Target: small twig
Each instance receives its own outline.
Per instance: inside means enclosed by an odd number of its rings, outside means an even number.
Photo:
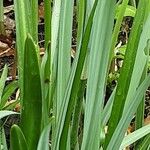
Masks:
[[[7,49],[3,52],[0,53],[0,57],[1,56],[7,53],[12,49],[10,48]]]

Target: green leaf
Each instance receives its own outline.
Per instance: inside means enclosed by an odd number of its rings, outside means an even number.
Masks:
[[[75,106],[73,115],[72,120],[72,124],[70,137],[71,141],[70,140],[71,149],[74,149],[74,146],[75,148],[78,142],[78,136],[80,120],[82,107],[84,98],[85,90],[87,82],[87,79],[82,79],[80,83],[79,90],[77,96],[77,98]]]
[[[49,124],[46,126],[45,127],[42,132],[39,140],[37,150],[49,150],[49,136],[50,134],[51,124],[54,119],[54,118],[53,116],[50,120]]]
[[[111,64],[112,59],[114,55],[114,52],[118,37],[120,29],[124,15],[126,8],[128,4],[129,0],[123,0],[121,5],[120,6],[120,11],[118,13],[118,17],[116,21],[112,37],[111,49],[110,54],[110,59],[109,64]]]
[[[50,68],[51,55],[50,48],[50,43],[49,43],[46,49],[46,51],[43,57],[40,70],[41,78],[42,95],[42,108],[43,106],[42,111],[43,109],[42,118],[42,130],[44,126],[45,128],[45,124],[46,126],[48,122],[48,118],[49,112],[48,111],[50,107],[49,104],[50,106],[49,101],[49,95],[50,79],[50,71],[51,73]]]
[[[2,95],[4,90],[5,84],[6,79],[7,79],[8,68],[5,64],[4,69],[2,75],[0,79],[0,104],[2,100]]]
[[[42,111],[42,96],[41,83],[39,67],[37,54],[36,52],[36,48],[30,35],[28,35],[25,43],[25,47],[24,66],[24,79],[23,98],[23,103],[21,117],[21,128],[25,136],[29,150],[36,150],[39,139],[41,132]]]
[[[85,19],[86,5],[86,0],[81,0],[83,1],[79,0],[77,3],[78,8],[77,17],[78,21],[77,19],[78,23],[77,34],[77,50],[79,47],[79,45],[83,35],[83,33],[85,26]],[[90,12],[89,13],[90,15]]]
[[[140,143],[139,142],[137,147],[138,150],[149,150],[150,147],[149,146],[150,146],[150,134],[147,135],[147,136],[144,137],[140,142]],[[149,147],[149,148],[148,148]]]
[[[140,128],[144,125],[144,117],[145,103],[145,94],[144,94],[142,99],[143,99],[140,104],[136,112],[135,123],[135,130],[136,130]],[[147,43],[147,45],[145,49],[144,50],[146,56],[147,54],[147,61],[144,68],[140,82],[141,84],[142,82],[145,78],[147,75],[148,66],[149,58],[150,43],[150,40],[148,40]],[[135,145],[135,149],[137,148],[139,143],[141,142],[139,140]],[[143,139],[140,140],[143,141]]]
[[[7,34],[5,32],[4,19],[4,11],[3,0],[1,0],[0,3],[0,34],[4,34],[2,35]]]
[[[133,96],[133,93],[136,92],[137,87],[139,86],[141,77],[145,66],[147,62],[147,58],[148,58],[147,54],[145,54],[145,49],[148,43],[147,43],[150,38],[150,32],[149,28],[150,24],[150,15],[149,15],[143,27],[143,30],[140,38],[137,54],[134,67],[132,75],[132,80],[131,80],[129,89],[127,99],[125,106],[125,109],[128,109],[128,105],[129,106],[131,102],[130,102]],[[138,77],[137,75],[138,73]]]
[[[35,43],[39,42],[38,41],[38,1],[36,0],[28,0],[24,1],[25,8],[25,12],[26,18],[25,18],[27,22],[26,21],[28,28],[28,32],[32,37]],[[39,54],[39,50],[37,48],[36,51],[37,49],[37,54]]]
[[[136,8],[130,5],[127,5],[126,9],[124,13],[124,16],[127,16],[134,17],[136,13]],[[119,14],[119,12],[121,8],[121,5],[123,4],[119,5],[116,7],[116,14],[115,18],[117,19]]]
[[[54,2],[52,17],[51,28],[52,32],[51,30],[51,51],[52,61],[50,62],[54,63],[55,57],[55,53],[56,55],[58,48],[57,50],[58,42],[58,37],[59,33],[58,35],[59,29],[60,13],[61,5],[61,1],[59,0],[55,0],[55,4]]]
[[[147,125],[133,132],[125,137],[120,147],[120,149],[124,149],[126,147],[130,145],[141,138],[150,133],[150,124],[148,125]],[[139,150],[139,148],[137,149]],[[150,145],[150,142],[149,143]]]
[[[102,115],[102,124],[104,127],[107,123],[110,117],[112,109],[114,98],[116,92],[116,88],[115,88],[110,97],[107,103],[106,102],[106,106],[104,108]]]
[[[130,84],[133,71],[136,57],[141,34],[142,32],[143,27],[142,24],[144,21],[145,12],[144,10],[146,6],[146,2],[144,1],[140,1],[139,5],[135,18],[132,29],[127,46],[127,47],[123,64],[123,66],[121,69],[120,75],[118,81],[117,90],[116,88],[116,93],[114,101],[111,116],[108,125],[108,134],[106,135],[106,139],[105,146],[106,148],[111,138],[122,115],[124,108],[127,96],[129,89]],[[125,81],[127,82],[124,82]]]
[[[4,91],[0,105],[0,109],[2,109],[5,105],[9,98],[18,87],[18,82],[16,81],[14,81],[12,82],[6,86],[5,90]]]
[[[17,48],[18,64],[19,83],[21,94],[20,96],[22,100],[23,88],[23,73],[24,57],[24,48],[25,42],[27,35],[28,32],[27,19],[25,7],[25,2],[27,1],[22,1],[14,0],[15,19],[16,23],[16,38]]]
[[[10,144],[11,150],[28,150],[28,149],[25,137],[22,131],[19,126],[15,125],[13,125],[11,129],[10,140]]]
[[[20,114],[12,111],[2,110],[0,112],[0,119],[1,119],[7,116],[15,114]]]
[[[63,103],[59,114],[59,119],[57,124],[56,135],[54,143],[54,149],[59,149],[59,146],[60,146],[61,149],[65,149],[66,147],[67,142],[68,130],[72,113],[76,97],[76,95],[78,91],[80,80],[81,75],[87,50],[89,40],[92,26],[95,9],[98,1],[96,0],[92,10],[86,27],[85,32],[82,39],[82,44],[79,51],[78,50],[78,54],[75,60],[74,61],[73,67],[69,77],[69,79],[66,90]],[[60,142],[60,138],[61,138],[61,142]],[[60,143],[60,145],[59,145],[59,141]]]
[[[130,104],[131,105],[127,107],[129,108],[125,110],[117,126],[109,143],[107,149],[108,150],[117,149],[115,150],[119,149],[120,146],[124,137],[125,133],[126,132],[129,125],[139,105],[142,99],[143,95],[150,84],[150,76],[149,74],[147,78],[146,76],[146,78],[142,83],[134,94],[134,95]]]
[[[20,101],[20,99],[17,100],[11,103],[6,106],[5,106],[1,109],[6,110],[14,110],[16,106]]]
[[[122,53],[120,54],[125,55],[127,45],[124,45],[118,48],[119,53]]]
[[[48,124],[44,129],[39,140],[39,141],[38,145],[37,150],[43,150],[41,149],[45,150],[49,150],[49,136],[50,132],[49,134],[51,126]]]
[[[72,123],[70,128],[71,134],[70,132],[70,136],[68,136],[68,139],[71,149],[75,149],[75,150],[79,149],[79,140],[78,136],[80,120],[81,116],[81,112],[83,104],[84,98],[85,90],[87,83],[87,79],[86,75],[87,69],[87,57],[89,56],[86,56],[81,77],[80,85],[79,86],[79,90],[76,98],[76,102],[74,108],[74,110],[72,118]],[[74,14],[77,15],[78,28],[77,29],[77,53],[79,50],[79,46],[82,39],[83,34],[85,29],[85,25],[86,5],[86,0],[82,0],[77,2],[77,8],[75,10]],[[78,12],[77,10],[78,8]],[[89,13],[90,15],[90,12]]]
[[[0,128],[1,132],[0,130],[0,146],[1,146],[0,150],[8,150],[7,147],[6,138],[4,128],[2,125]]]
[[[67,85],[70,72],[71,66],[70,52],[71,48],[72,27],[73,9],[73,0],[65,0],[61,1],[61,9],[59,27],[59,34],[58,55],[58,66],[57,83],[57,94],[56,101],[57,99],[56,108],[56,121],[58,120],[59,112],[60,109],[63,102],[64,94],[65,94],[65,90]]]
[[[88,73],[86,99],[84,123],[83,136],[83,140],[81,149],[84,150],[99,149],[100,145],[100,133],[102,126],[102,116],[103,106],[106,84],[107,69],[109,60],[109,56],[111,43],[111,39],[114,21],[115,0],[109,0],[105,1],[101,0],[102,1],[98,1],[98,2],[94,18],[92,31],[90,43],[90,51],[88,69]]]
[[[44,28],[45,34],[45,48],[47,48],[49,43],[51,40],[51,16],[52,18],[51,13],[52,13],[51,10],[52,9],[51,6],[51,0],[45,0],[44,3],[44,21],[45,25],[44,23],[45,27],[45,30]]]

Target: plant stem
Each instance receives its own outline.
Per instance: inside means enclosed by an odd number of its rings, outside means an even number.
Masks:
[[[5,34],[4,23],[4,11],[3,4],[3,0],[0,0],[0,34]]]
[[[45,48],[47,48],[48,44],[51,40],[51,0],[44,0],[44,13],[45,19],[44,17],[45,21]]]

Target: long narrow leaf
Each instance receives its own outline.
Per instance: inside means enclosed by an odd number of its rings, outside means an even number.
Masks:
[[[23,14],[27,17],[25,18],[26,20],[28,32],[32,37],[36,44],[38,41],[38,1],[36,0],[25,0],[27,1],[23,1],[25,7],[25,11],[24,13],[26,14]]]
[[[24,56],[24,48],[25,42],[27,35],[28,29],[27,25],[27,22],[26,17],[27,19],[26,13],[24,1],[21,0],[17,1],[19,0],[14,0],[15,17],[16,25],[16,33],[17,37],[16,35],[17,49],[18,62],[19,78],[19,84],[21,92],[21,97],[22,99],[23,89],[23,72]]]
[[[2,95],[4,90],[6,79],[7,79],[8,67],[5,65],[2,75],[0,79],[0,104],[2,100]]]
[[[114,98],[116,92],[116,88],[115,88],[110,97],[107,103],[106,102],[106,106],[104,108],[102,116],[102,123],[104,127],[107,123],[110,117],[112,109]]]
[[[80,85],[79,91],[77,95],[76,105],[75,105],[73,117],[72,122],[71,134],[70,136],[71,140],[70,145],[71,145],[71,149],[75,149],[73,148],[77,145],[78,141],[78,134],[79,126],[81,111],[84,98],[85,89],[87,82],[87,80],[85,79],[83,80],[82,78]]]
[[[7,116],[15,114],[20,114],[12,111],[2,110],[0,112],[0,119],[1,119]]]
[[[85,22],[85,18],[86,6],[86,0],[79,0],[77,4],[78,8],[77,18],[78,20],[77,37],[77,50],[79,48],[80,42],[81,41],[84,29],[85,25],[84,27]]]
[[[48,44],[51,40],[51,16],[52,18],[51,13],[52,13],[51,10],[52,12],[51,7],[51,0],[45,0],[44,3],[44,12],[45,10],[44,15],[45,29],[45,48],[49,47],[48,46]]]
[[[42,128],[46,126],[44,125],[47,125],[48,121],[49,111],[49,94],[50,78],[50,71],[51,73],[50,68],[51,55],[50,48],[50,44],[48,44],[48,48],[47,46],[46,51],[44,55],[42,60],[40,72],[41,74],[41,79],[42,95]]]
[[[148,148],[150,145],[150,134],[149,134],[142,139],[144,140],[140,140],[142,141],[138,144],[137,149],[140,150],[147,150],[145,149],[150,150]]]
[[[123,65],[118,81],[117,90],[116,88],[116,93],[114,101],[111,115],[108,126],[108,133],[106,137],[106,141],[105,146],[106,148],[108,144],[121,117],[123,112],[123,110],[127,96],[129,89],[131,79],[133,71],[134,63],[135,65],[135,60],[137,52],[138,46],[138,42],[139,42],[142,30],[142,24],[144,21],[145,11],[144,11],[146,4],[146,2],[144,1],[140,1],[139,5],[135,18],[133,25],[133,26],[129,39]],[[124,82],[125,81],[127,82]]]
[[[66,90],[65,96],[64,98],[65,100],[62,105],[60,112],[60,117],[58,121],[54,146],[54,149],[59,149],[59,144],[60,138],[61,136],[61,147],[62,149],[67,146],[66,145],[67,133],[71,115],[72,113],[74,102],[78,90],[80,79],[86,53],[89,39],[90,36],[93,19],[94,14],[96,6],[98,1],[96,0],[94,5],[90,16],[84,33],[82,41],[82,45],[78,54],[76,57],[76,59],[74,62],[71,74],[70,75],[68,84]],[[63,134],[62,131],[63,130]],[[60,134],[62,133],[62,135]],[[64,131],[63,129],[64,128]]]
[[[127,100],[125,105],[125,109],[128,109],[128,107],[130,104],[131,96],[132,98],[133,94],[136,90],[136,89],[139,85],[142,74],[147,61],[147,54],[145,54],[144,49],[146,48],[147,44],[147,42],[150,38],[150,32],[149,28],[150,24],[150,15],[149,15],[143,27],[143,29],[140,39],[138,47],[137,54],[134,67],[132,75],[129,89],[127,97]],[[138,77],[137,75],[138,73]]]
[[[140,128],[144,125],[144,110],[145,106],[144,108],[145,101],[145,97],[143,94],[143,98],[141,99],[143,99],[140,104],[138,108],[136,113],[135,128],[136,130]],[[147,43],[147,45],[144,51],[145,51],[145,53],[147,56],[147,61],[144,68],[143,73],[141,78],[140,83],[144,80],[147,75],[148,66],[149,58],[150,43],[150,40],[148,40]],[[138,141],[135,146],[135,150],[138,145],[139,141]]]
[[[71,46],[72,28],[73,9],[73,0],[63,0],[61,4],[61,9],[59,27],[59,37],[58,55],[58,67],[57,84],[57,96],[56,101],[57,99],[56,110],[56,122],[58,119],[59,113],[61,106],[63,102],[62,102],[64,97],[65,91],[67,84],[70,72],[71,64],[70,54]],[[69,11],[69,15],[68,13]]]
[[[19,126],[15,125],[13,125],[11,129],[10,141],[11,149],[12,150],[28,150],[28,147],[26,142],[25,137]]]
[[[8,150],[7,147],[6,138],[5,133],[3,125],[1,128],[0,126],[0,145],[2,150]]]
[[[117,39],[119,32],[122,21],[124,16],[127,5],[129,1],[130,0],[123,0],[121,6],[120,4],[120,8],[118,14],[118,15],[114,29],[112,37],[112,41],[110,55],[110,63],[112,59],[113,58],[115,46],[117,41]]]
[[[148,125],[147,125],[141,128],[126,136],[123,141],[120,147],[120,149],[124,149],[126,147],[130,145],[141,138],[150,133],[150,124]]]
[[[8,99],[18,87],[18,82],[17,81],[13,81],[15,82],[11,82],[8,86],[7,85],[4,91],[2,99],[1,98],[0,109],[2,109],[4,107]]]
[[[126,132],[131,120],[132,120],[132,118],[138,107],[142,99],[142,97],[146,90],[150,84],[150,76],[149,74],[147,78],[146,76],[146,78],[137,90],[136,93],[135,93],[131,103],[130,104],[130,105],[126,111],[123,115],[117,126],[113,135],[108,145],[107,150],[118,149],[119,149],[120,146],[124,137],[125,133]]]
[[[97,5],[96,13],[94,17],[93,27],[93,31],[91,39],[91,45],[90,50],[91,48],[90,54],[88,71],[87,92],[86,96],[85,115],[84,124],[83,137],[82,150],[98,149],[100,145],[100,141],[101,119],[101,115],[103,108],[104,93],[105,89],[107,72],[109,57],[110,44],[114,18],[115,2],[114,0],[109,0],[107,1],[99,1]]]
[[[49,138],[51,126],[51,124],[54,118],[51,118],[51,119],[48,125],[46,126],[45,127],[42,132],[39,140],[37,150],[49,150]]]
[[[51,30],[52,30],[51,35],[51,51],[52,61],[50,62],[54,63],[54,61],[55,55],[57,51],[58,41],[58,35],[59,27],[60,15],[61,1],[59,0],[55,0],[52,13],[52,17]]]
[[[36,51],[36,48],[30,35],[28,35],[28,36],[25,43],[24,70],[24,77],[23,102],[23,106],[21,116],[21,127],[26,139],[27,143],[28,147],[29,145],[29,150],[36,150],[37,146],[41,131],[42,110],[42,101],[41,84],[39,68],[38,59]]]

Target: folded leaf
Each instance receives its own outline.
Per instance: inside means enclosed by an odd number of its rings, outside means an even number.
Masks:
[[[20,114],[12,111],[8,111],[4,110],[5,111],[0,111],[0,119],[1,119],[7,116],[14,114]]]
[[[36,49],[36,47],[30,35],[28,35],[28,36],[25,43],[25,47],[24,66],[24,79],[23,98],[23,106],[21,116],[21,127],[26,139],[27,143],[29,147],[29,150],[36,150],[39,139],[41,133],[41,129],[42,111],[42,97],[41,84],[39,67],[37,54]]]
[[[11,140],[10,144],[11,146],[11,150],[28,150],[26,141],[23,133],[19,127],[20,126],[14,125],[13,125],[11,129],[10,142]]]

